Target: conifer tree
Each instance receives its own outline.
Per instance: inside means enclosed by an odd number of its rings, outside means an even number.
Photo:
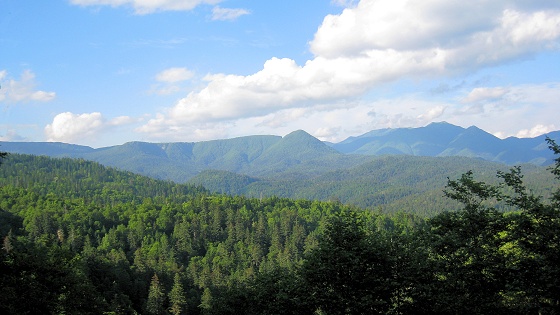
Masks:
[[[179,273],[175,273],[173,286],[169,294],[170,307],[169,312],[174,315],[186,314],[186,299],[184,290],[181,281],[181,277]]]
[[[211,292],[209,288],[204,288],[204,290],[201,299],[201,304],[198,306],[204,311],[202,312],[204,315],[205,311],[211,310],[212,306],[212,296]]]
[[[148,314],[155,314],[159,315],[164,313],[164,307],[163,307],[165,296],[163,289],[158,278],[157,274],[154,274],[151,281],[148,297],[147,303],[146,310]]]

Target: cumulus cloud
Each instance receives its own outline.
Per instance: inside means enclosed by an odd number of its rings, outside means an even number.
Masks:
[[[334,109],[382,84],[405,78],[419,79],[450,76],[508,62],[546,50],[559,47],[560,31],[560,3],[546,0],[525,1],[499,0],[492,1],[476,0],[470,2],[443,0],[420,1],[406,0],[362,0],[357,5],[346,8],[341,14],[326,16],[309,45],[314,57],[300,66],[292,59],[272,58],[264,63],[262,70],[247,76],[221,74],[206,75],[207,85],[199,91],[192,92],[142,127],[140,131],[171,135],[189,125],[231,122],[252,117],[263,117],[291,109],[329,107]],[[488,88],[471,91],[464,101],[473,102],[506,94],[507,90]],[[443,108],[434,106],[434,110],[400,118],[405,119],[428,120],[443,114]]]
[[[82,138],[88,138],[97,134],[102,128],[105,123],[101,113],[98,112],[81,114],[76,114],[69,112],[65,112],[59,114],[54,117],[53,122],[45,127],[45,131],[48,141],[52,141],[73,142]]]
[[[25,70],[21,75],[20,80],[9,78],[6,70],[0,71],[0,101],[6,101],[12,103],[35,101],[36,102],[47,102],[53,100],[56,96],[56,92],[49,92],[40,90],[36,90],[35,74],[29,70]]]
[[[336,142],[341,140],[338,138],[341,127],[321,127],[317,129],[313,132],[314,136],[323,141],[332,141]]]
[[[378,56],[383,51],[385,58],[398,56],[405,57],[397,62],[390,62],[384,67],[370,70],[384,71],[393,66],[406,67],[408,73],[445,72],[469,69],[495,64],[555,45],[560,35],[560,5],[549,2],[549,10],[534,11],[529,8],[515,8],[515,1],[486,1],[482,0],[466,2],[436,0],[432,1],[384,0],[380,1],[361,1],[357,7],[344,10],[341,15],[327,15],[310,45],[311,50],[315,55],[331,58],[349,58],[357,56]]]
[[[189,11],[200,5],[208,4],[213,5],[220,3],[223,0],[70,0],[70,3],[82,6],[103,6],[107,5],[113,7],[126,6],[130,6],[134,8],[136,14],[147,14],[159,11]]]
[[[53,122],[45,127],[45,133],[47,137],[47,141],[56,142],[66,142],[75,143],[93,139],[102,133],[107,131],[111,127],[129,124],[135,121],[134,119],[127,116],[122,116],[109,120],[105,119],[101,113],[97,112],[90,113],[76,114],[69,112],[65,112],[59,114],[54,117]]]
[[[218,6],[215,6],[212,11],[212,20],[229,21],[235,20],[241,16],[246,15],[251,13],[248,10],[242,9],[240,9],[222,8]]]
[[[355,136],[374,129],[386,128],[419,127],[435,121],[444,121],[464,127],[475,125],[502,138],[510,136],[536,136],[545,129],[535,127],[535,121],[551,130],[560,119],[560,113],[557,109],[557,101],[560,97],[560,84],[547,84],[537,85],[521,85],[508,87],[508,92],[500,100],[503,104],[498,106],[490,102],[466,104],[453,95],[449,99],[439,100],[431,98],[425,99],[419,94],[402,95],[396,98],[386,98],[368,101],[360,100],[344,106],[326,106],[287,108],[263,115],[249,115],[233,120],[211,120],[200,123],[178,123],[169,128],[161,128],[162,124],[169,122],[168,116],[161,114],[154,118],[154,124],[146,124],[140,127],[136,131],[143,133],[153,141],[197,141],[240,136],[251,134],[269,134],[284,135],[294,130],[303,129],[322,140],[337,142],[349,136]],[[463,94],[468,95],[471,90],[466,90]]]
[[[417,116],[418,119],[423,122],[430,122],[443,115],[446,107],[444,106],[437,106],[432,108],[431,108],[427,111],[424,113]]]
[[[560,83],[545,83],[543,84],[528,84],[506,87],[479,88],[468,92],[463,101],[454,105],[454,110],[450,112],[451,116],[446,120],[457,123],[467,120],[481,128],[488,131],[501,138],[510,136],[527,137],[532,137],[552,130],[560,118],[560,113],[557,109],[560,96]],[[470,97],[477,102],[465,104],[464,100]]]

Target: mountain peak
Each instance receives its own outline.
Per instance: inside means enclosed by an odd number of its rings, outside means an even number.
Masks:
[[[451,126],[456,126],[445,121],[441,121],[439,122],[432,122],[427,125],[428,126],[442,126],[446,125]]]
[[[323,153],[334,153],[338,154],[338,152],[310,134],[303,130],[297,130],[287,134],[275,145],[288,148],[295,153],[295,151],[309,150],[310,149],[314,151],[320,151]]]
[[[297,137],[301,138],[306,137],[313,137],[312,135],[301,129],[290,132],[282,138],[292,138]]]

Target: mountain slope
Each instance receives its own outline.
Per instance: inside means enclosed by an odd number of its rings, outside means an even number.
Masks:
[[[96,151],[92,147],[56,142],[8,142],[0,141],[0,151],[3,151],[13,153],[37,155],[42,155],[54,157],[62,157],[67,156],[69,157],[86,153],[90,153]]]
[[[488,160],[508,164],[532,163],[538,165],[547,165],[552,163],[553,155],[548,149],[545,140],[547,134],[535,138],[516,138],[512,137],[502,140],[474,126],[465,129],[445,122],[430,124],[424,127],[416,128],[403,128],[375,130],[357,137],[351,137],[339,143],[331,144],[332,147],[345,154],[385,155],[383,154],[426,156],[463,156]],[[552,139],[560,139],[560,131],[548,133]]]
[[[347,204],[353,204],[363,208],[380,208],[387,212],[410,211],[426,216],[434,215],[442,209],[459,209],[459,205],[444,197],[442,190],[447,183],[448,178],[455,179],[470,170],[474,170],[478,181],[496,182],[496,170],[507,171],[508,165],[465,157],[421,157],[401,155],[392,156],[369,157],[369,160],[350,168],[336,170],[297,180],[287,177],[256,178],[227,172],[205,171],[190,179],[188,183],[201,185],[214,192],[255,197],[267,197],[272,196],[324,200],[338,200]],[[553,176],[543,167],[524,164],[522,169],[529,187],[538,193],[546,196],[550,195],[549,189],[553,186]]]
[[[386,129],[374,130],[357,137],[351,137],[337,144],[334,144],[333,147],[343,153],[375,155],[380,155],[389,153],[394,154],[403,154],[423,156],[434,156],[448,145],[456,136],[460,134],[463,128],[446,123],[432,123],[426,127],[418,128],[408,128]]]
[[[302,130],[295,131],[283,137],[269,135],[244,137],[191,143],[187,142],[164,143],[131,142],[120,145],[95,149],[89,147],[59,143],[0,142],[0,151],[56,157],[80,158],[159,179],[171,180],[182,184],[205,170],[216,170],[237,173],[246,176],[271,179],[278,178],[293,180],[299,180],[317,177],[329,172],[355,167],[370,160],[372,155],[402,155],[438,157],[461,156],[509,164],[531,163],[537,165],[550,165],[554,159],[545,141],[545,135],[534,138],[523,139],[515,138],[500,139],[476,127],[463,128],[442,122],[419,128],[403,128],[374,130],[357,137],[351,137],[339,143],[326,143],[321,141]],[[553,139],[560,140],[560,130],[547,135]]]
[[[251,169],[247,169],[247,173],[254,175],[266,175],[280,173],[299,166],[307,164],[316,160],[321,160],[331,158],[334,156],[341,156],[342,154],[304,131],[299,130],[291,133],[285,136],[271,146],[252,162]]]

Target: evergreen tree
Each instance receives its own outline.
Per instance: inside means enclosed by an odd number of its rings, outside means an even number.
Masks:
[[[182,283],[180,274],[176,273],[174,277],[174,281],[173,286],[169,294],[170,309],[169,310],[171,314],[176,315],[187,314],[186,303],[186,298]]]
[[[348,211],[334,216],[329,220],[324,234],[319,240],[318,247],[310,252],[302,266],[301,273],[312,303],[316,308],[329,314],[378,314],[387,312],[394,288],[392,272],[393,268],[387,244],[381,234],[370,233],[364,228],[363,216],[353,211]]]
[[[202,310],[202,314],[211,314],[212,312],[212,306],[213,302],[212,293],[210,289],[205,287],[201,298],[201,303],[199,306]]]
[[[146,309],[147,313],[157,315],[164,314],[164,304],[165,296],[164,291],[157,275],[155,273],[151,280],[148,297]]]

